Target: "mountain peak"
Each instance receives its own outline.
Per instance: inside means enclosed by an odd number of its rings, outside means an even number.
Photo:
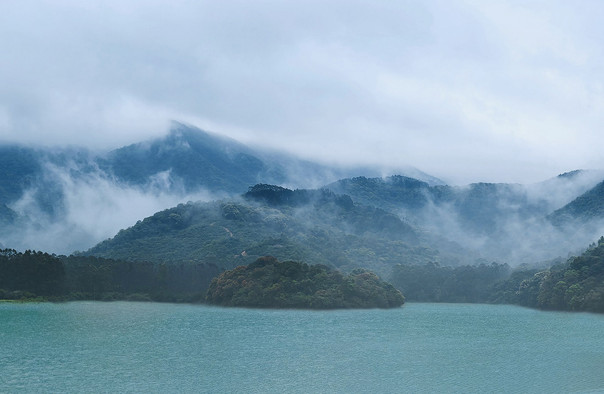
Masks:
[[[586,170],[578,169],[576,170],[575,170],[563,173],[558,175],[557,178],[573,178],[586,172],[584,171]]]
[[[193,149],[208,148],[225,151],[225,153],[240,152],[250,153],[250,149],[245,145],[233,139],[226,136],[204,130],[188,124],[173,121],[168,136],[158,141],[165,143],[176,144],[186,144]]]

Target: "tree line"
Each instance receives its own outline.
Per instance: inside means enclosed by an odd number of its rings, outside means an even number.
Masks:
[[[117,300],[122,299],[179,302],[200,302],[204,300],[207,289],[212,279],[222,271],[216,265],[203,263],[177,263],[131,262],[87,256],[58,256],[36,251],[18,252],[12,249],[2,249],[0,253],[0,299],[31,299],[66,300]]]
[[[362,269],[354,270],[348,275],[321,265],[310,266],[303,263],[289,262],[279,263],[276,259],[262,258],[254,263],[220,275],[224,270],[213,264],[194,262],[173,262],[167,263],[126,261],[88,256],[58,256],[36,251],[18,252],[12,249],[0,249],[0,299],[93,300],[145,300],[179,302],[205,302],[207,293],[213,303],[224,305],[243,305],[263,307],[302,307],[310,304],[318,308],[351,307],[350,305],[373,305],[385,307],[398,297],[376,275]],[[506,264],[495,263],[452,267],[432,263],[422,264],[399,264],[393,267],[389,280],[405,297],[408,302],[428,302],[507,303],[548,310],[586,311],[604,313],[604,236],[582,254],[544,270],[530,269],[525,266],[513,270]]]

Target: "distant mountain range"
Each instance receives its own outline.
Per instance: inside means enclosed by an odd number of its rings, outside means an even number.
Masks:
[[[240,194],[245,192],[249,186],[257,183],[290,184],[300,187],[320,186],[328,181],[359,174],[376,175],[379,170],[367,168],[341,168],[318,164],[280,153],[253,149],[234,140],[179,123],[174,123],[170,133],[165,137],[133,144],[105,153],[94,152],[81,148],[52,149],[14,145],[0,146],[0,208],[7,210],[26,195],[37,202],[42,211],[50,214],[60,212],[63,194],[60,186],[61,178],[84,179],[91,176],[101,177],[117,184],[180,193],[184,194],[204,190],[217,194]],[[423,175],[431,182],[440,182],[436,179],[411,168],[411,173]],[[0,216],[9,221],[12,214],[4,215]]]
[[[513,184],[478,183],[465,186],[431,185],[421,181],[402,176],[379,178],[356,177],[340,180],[327,186],[332,191],[350,196],[355,202],[382,207],[433,233],[474,249],[487,258],[515,262],[525,262],[537,259],[547,259],[554,255],[579,250],[597,238],[600,231],[604,231],[604,184],[600,183],[604,176],[601,171],[572,171],[540,183],[527,185]]]
[[[279,184],[291,187],[316,187],[341,178],[362,174],[373,177],[381,173],[375,168],[342,168],[315,163],[285,154],[246,146],[234,140],[204,131],[175,121],[167,136],[126,146],[109,152],[94,152],[81,148],[48,148],[14,145],[0,145],[0,244],[18,248],[41,248],[62,253],[85,248],[102,239],[114,234],[121,228],[115,225],[127,226],[126,218],[137,220],[180,202],[246,193],[249,186],[259,183]],[[435,178],[409,167],[409,173],[425,177],[428,182],[440,182]],[[127,204],[134,204],[134,209],[128,209]]]
[[[47,149],[12,145],[0,146],[0,204],[10,206],[28,193],[37,201],[44,212],[53,213],[61,207],[61,191],[51,185],[60,183],[60,177],[79,178],[95,175],[119,184],[147,188],[159,188],[165,191],[188,193],[203,189],[218,193],[244,193],[249,186],[259,182],[286,183],[295,179],[289,172],[309,172],[318,179],[327,178],[339,170],[281,155],[270,155],[265,152],[251,149],[233,140],[177,123],[166,137],[134,144],[105,153],[94,153],[80,148],[60,149]]]
[[[423,181],[398,175],[384,178],[374,178],[358,177],[340,180],[325,186],[334,192],[351,196],[357,202],[387,208],[413,220],[424,222],[430,220],[425,215],[434,216],[434,210],[446,209],[447,213],[456,217],[465,230],[477,235],[491,235],[496,233],[511,220],[523,220],[544,218],[551,213],[549,220],[556,222],[561,215],[586,220],[597,217],[604,217],[604,183],[597,184],[604,177],[604,173],[595,171],[574,171],[537,184],[526,185],[514,184],[476,183],[461,187],[445,185],[432,186]]]
[[[371,266],[382,271],[396,260],[414,262],[431,260],[452,265],[476,261],[481,257],[513,264],[548,259],[581,249],[600,236],[604,228],[604,174],[596,171],[574,171],[532,185],[479,183],[463,186],[451,186],[434,177],[414,169],[384,178],[376,168],[338,168],[256,148],[176,122],[167,136],[100,153],[78,148],[50,149],[11,145],[0,146],[0,246],[22,249],[31,248],[67,253],[77,249],[84,250],[124,229],[114,237],[90,249],[87,253],[107,257],[169,261],[176,259],[218,259],[225,267],[269,253],[282,260],[298,256],[338,266]],[[178,204],[198,200],[207,202]]]

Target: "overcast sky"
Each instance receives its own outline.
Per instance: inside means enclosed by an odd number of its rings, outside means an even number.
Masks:
[[[51,145],[74,144],[106,149],[165,134],[172,118],[242,141],[291,151],[309,158],[345,163],[377,164],[389,168],[410,165],[455,183],[485,181],[529,183],[577,168],[604,168],[604,1],[349,1],[217,1],[5,0],[0,5],[0,140],[6,142],[35,142]]]

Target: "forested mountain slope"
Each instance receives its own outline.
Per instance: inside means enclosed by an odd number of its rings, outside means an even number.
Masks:
[[[348,197],[325,190],[292,190],[270,185],[256,185],[242,199],[217,201],[205,203],[187,203],[155,214],[88,250],[85,254],[118,259],[176,262],[181,261],[199,261],[212,263],[225,268],[248,264],[261,256],[270,255],[282,260],[291,260],[338,267],[347,270],[357,267],[369,268],[385,276],[389,274],[392,266],[401,263],[421,263],[438,260],[444,264],[459,264],[460,259],[469,263],[476,255],[461,250],[458,255],[439,252],[436,248],[430,247],[416,230],[397,216],[382,209],[356,204]]]
[[[571,224],[582,223],[586,224],[595,221],[600,221],[604,219],[604,182],[601,182],[591,189],[578,197],[561,208],[555,211],[548,217],[552,222],[558,226],[562,226]]]
[[[440,207],[458,218],[463,228],[476,234],[491,234],[498,231],[511,216],[528,219],[544,217],[593,187],[604,178],[604,174],[598,172],[574,171],[540,183],[528,185],[497,183],[474,183],[466,186],[432,185],[420,180],[398,175],[384,178],[373,178],[359,177],[343,179],[325,186],[336,193],[346,194],[359,203],[378,206],[421,221],[429,220],[427,216],[434,215]],[[603,195],[596,190],[598,186],[602,189],[603,182],[585,195]]]
[[[466,186],[450,186],[416,170],[412,172],[426,181],[400,175],[383,178],[353,177],[330,183],[334,179],[355,175],[370,175],[375,169],[350,168],[344,169],[306,161],[277,152],[269,152],[180,123],[174,123],[170,132],[164,137],[123,147],[110,152],[93,152],[78,148],[48,148],[7,145],[0,147],[0,244],[20,249],[42,249],[61,254],[86,249],[149,215],[185,201],[205,201],[241,195],[250,185],[274,183],[299,188],[326,184],[336,195],[349,195],[356,204],[393,213],[421,234],[421,242],[406,240],[408,246],[419,247],[428,244],[441,253],[441,262],[448,259],[442,256],[460,256],[460,248],[474,251],[472,258],[454,258],[458,262],[471,260],[477,255],[513,265],[565,255],[592,241],[592,234],[599,234],[604,213],[602,201],[602,174],[577,170],[535,185],[477,183]],[[581,228],[586,220],[591,226]]]

